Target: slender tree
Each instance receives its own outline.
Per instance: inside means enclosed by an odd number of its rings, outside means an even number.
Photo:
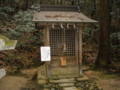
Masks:
[[[100,43],[98,56],[96,62],[96,67],[100,68],[107,67],[108,67],[108,66],[110,62],[110,24],[109,9],[109,0],[99,0],[99,9],[100,21],[99,19],[100,25]]]

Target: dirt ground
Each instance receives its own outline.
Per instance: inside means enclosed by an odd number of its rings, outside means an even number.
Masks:
[[[37,71],[36,67],[35,69],[24,70],[22,71],[22,75],[17,75],[19,76],[13,75],[7,75],[1,79],[0,80],[0,90],[41,90],[41,88],[37,85],[35,80],[31,80],[33,76],[34,76]],[[111,76],[107,75],[109,76],[103,75],[102,77],[100,73],[96,71],[89,70],[84,72],[90,79],[91,80],[97,83],[99,83],[97,84],[103,88],[103,90],[120,90],[120,77],[118,76],[113,75],[115,76],[113,76],[109,75]]]
[[[97,83],[97,84],[103,88],[103,90],[120,90],[120,76],[118,75],[112,74],[108,74],[102,73],[98,71],[89,70],[84,72],[90,79],[91,80]]]
[[[35,74],[37,70],[38,69],[30,69],[28,70],[24,70],[22,71],[22,75],[17,75],[19,76],[15,75],[7,75],[1,79],[0,80],[0,90],[40,90],[40,87],[37,85],[35,80],[31,80]]]

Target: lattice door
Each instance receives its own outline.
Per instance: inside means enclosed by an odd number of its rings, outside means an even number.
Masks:
[[[64,54],[64,56],[75,56],[75,49],[76,51],[75,46],[75,30],[66,30],[64,31],[60,29],[56,29],[55,31],[55,29],[51,29],[50,32],[50,40],[51,52],[52,56],[61,56],[63,52],[62,48],[64,43],[66,46],[66,50]]]
[[[67,47],[66,52],[66,54],[65,52],[66,56],[75,56],[75,30],[66,30],[66,38],[65,36],[66,40],[66,49]]]

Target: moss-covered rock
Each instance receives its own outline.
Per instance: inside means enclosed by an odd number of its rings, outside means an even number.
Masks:
[[[8,50],[15,49],[16,43],[17,45],[17,40],[11,40],[7,37],[6,36],[0,35],[0,50]]]

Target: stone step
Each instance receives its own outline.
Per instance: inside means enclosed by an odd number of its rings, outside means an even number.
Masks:
[[[61,83],[59,84],[58,85],[58,86],[63,87],[69,87],[74,86],[74,83]]]
[[[69,78],[71,79],[63,79],[53,80],[49,80],[50,83],[72,83],[76,82],[74,78]]]
[[[67,74],[65,75],[72,74],[78,74],[79,72],[79,68],[76,64],[76,66],[64,67],[51,67],[51,71],[52,75],[56,75]]]
[[[39,79],[41,80],[38,80],[38,84],[41,85],[46,85],[44,84],[48,83],[48,81],[43,79]]]
[[[60,79],[69,78],[76,78],[80,76],[79,74],[71,74],[67,75],[58,75],[59,80]]]
[[[44,88],[44,90],[51,90],[48,88]]]
[[[78,80],[79,82],[82,81],[88,81],[90,79],[88,77],[84,76],[82,77],[77,78],[77,82]]]
[[[78,88],[74,87],[64,87],[63,90],[80,90]]]

